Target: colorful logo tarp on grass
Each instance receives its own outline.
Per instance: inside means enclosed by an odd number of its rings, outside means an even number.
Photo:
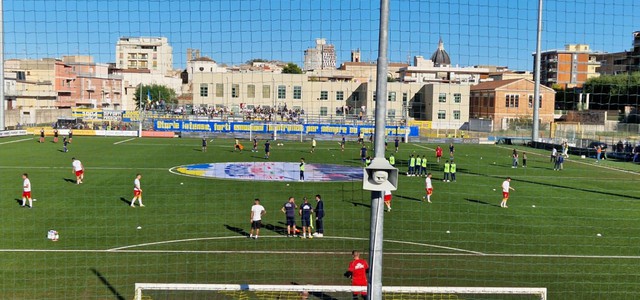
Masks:
[[[217,163],[197,164],[175,167],[170,170],[172,173],[189,176],[211,178],[243,180],[272,181],[298,181],[300,173],[299,168],[299,163],[291,162],[228,162],[226,163]],[[332,164],[306,164],[304,173],[306,182],[313,182],[361,181],[363,176],[363,169],[356,167]]]

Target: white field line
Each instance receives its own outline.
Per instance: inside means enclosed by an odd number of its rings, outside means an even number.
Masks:
[[[430,150],[435,151],[435,149],[433,148],[429,148],[431,147],[424,146],[417,144],[410,144],[413,146],[419,147],[421,148]]]
[[[22,139],[18,140],[10,141],[0,143],[0,145],[14,143],[26,141],[31,140],[33,140],[33,138],[25,138],[27,139]]]
[[[90,170],[168,170],[164,167],[92,167],[87,168]],[[44,166],[0,166],[0,169],[69,169],[72,167],[58,167],[50,166],[52,167]]]
[[[591,163],[586,161],[570,160],[565,160],[565,163],[570,162],[584,165],[589,166],[597,167],[610,170],[615,171],[637,175],[640,174],[640,172],[633,171],[621,169],[609,166],[605,166],[601,164],[595,163]],[[544,154],[537,153],[533,152],[529,152],[530,154],[538,156],[547,157],[551,157]],[[507,150],[511,150],[514,148],[511,148],[503,146],[497,146],[498,148],[509,149]],[[589,158],[585,158],[589,160],[591,159]],[[551,164],[551,162],[548,163]]]
[[[214,240],[234,238],[247,238],[243,236],[235,236],[233,237],[220,237],[198,238],[185,239],[154,242],[132,245],[125,246],[109,249],[109,251],[115,251],[154,245],[160,245],[165,244],[186,242],[208,240]],[[483,253],[474,251],[457,248],[443,246],[437,245],[414,242],[405,241],[389,240],[385,240],[386,242],[429,247],[442,249],[455,251],[472,254],[479,255],[483,255]],[[326,237],[325,239],[331,239],[354,240],[369,240],[365,238],[349,237]],[[269,237],[284,237],[282,236],[266,236]]]
[[[135,138],[130,138],[128,139],[112,143],[115,145],[116,145],[130,141],[137,139]]]

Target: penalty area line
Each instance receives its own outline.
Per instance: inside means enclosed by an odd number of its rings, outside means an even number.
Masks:
[[[116,145],[128,142],[137,139],[135,138],[130,138],[128,139],[112,143],[115,145]]]

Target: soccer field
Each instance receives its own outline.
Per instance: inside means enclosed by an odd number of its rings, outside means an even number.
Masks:
[[[0,158],[2,207],[0,257],[2,263],[0,299],[133,299],[135,282],[297,284],[346,285],[350,282],[342,276],[350,260],[351,249],[368,253],[370,193],[362,190],[362,181],[333,182],[259,181],[210,179],[176,174],[169,169],[184,165],[221,162],[265,162],[261,140],[258,153],[233,151],[233,140],[213,139],[202,153],[199,139],[160,139],[76,137],[65,154],[60,143],[37,143],[37,138],[26,136],[0,139]],[[411,153],[426,155],[434,178],[433,204],[423,203],[424,178],[400,176],[399,188],[394,194],[391,212],[385,212],[383,279],[384,285],[429,286],[547,287],[550,299],[634,299],[640,294],[638,265],[640,261],[640,220],[639,166],[611,160],[596,164],[592,159],[568,158],[562,171],[554,171],[547,152],[516,146],[528,154],[528,168],[511,168],[511,148],[495,145],[456,145],[457,182],[442,182],[442,162],[436,163],[432,144],[401,144],[396,157],[401,172],[406,172],[406,161]],[[310,142],[284,141],[282,147],[273,142],[270,161],[320,163],[359,166],[359,145],[351,140],[343,153],[336,142],[319,141],[315,153],[310,153]],[[287,238],[283,231],[285,218],[280,209],[291,195],[299,206],[306,195],[315,207],[314,194],[321,194],[325,204],[325,237],[311,239]],[[250,209],[254,198],[260,198],[267,212],[259,240],[248,239]],[[22,173],[27,172],[33,186],[34,209],[20,208]],[[130,208],[135,174],[142,173],[143,207]],[[510,175],[512,191],[508,209],[500,208],[501,182]],[[76,185],[70,158],[80,158],[86,169],[84,184]],[[58,230],[60,238],[56,243],[47,239],[47,230]]]

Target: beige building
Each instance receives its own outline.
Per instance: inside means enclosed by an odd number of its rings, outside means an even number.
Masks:
[[[173,56],[172,47],[170,46],[166,37],[121,37],[116,44],[116,68],[121,69],[148,69],[152,73],[158,73],[166,75],[172,72],[173,68]]]
[[[469,121],[469,105],[470,85],[434,83],[436,84],[425,84],[419,93],[420,102],[414,100],[412,111],[423,114],[419,116],[414,115],[415,119],[430,121],[433,129],[460,129],[463,125]]]
[[[236,115],[243,109],[266,108],[286,108],[304,112],[307,120],[315,118],[323,119],[346,118],[373,121],[376,98],[375,82],[329,81],[322,82],[313,80],[314,76],[306,74],[280,74],[252,72],[248,73],[197,73],[193,75],[192,89],[194,106],[225,108]],[[389,82],[387,86],[387,117],[390,122],[401,122],[409,118],[434,121],[433,128],[458,128],[468,121],[469,86],[442,84],[411,84],[399,82]]]
[[[336,53],[334,45],[326,43],[326,39],[322,38],[315,39],[315,48],[309,48],[304,51],[304,61],[303,70],[307,71],[310,70],[320,70],[335,69],[337,60]]]

